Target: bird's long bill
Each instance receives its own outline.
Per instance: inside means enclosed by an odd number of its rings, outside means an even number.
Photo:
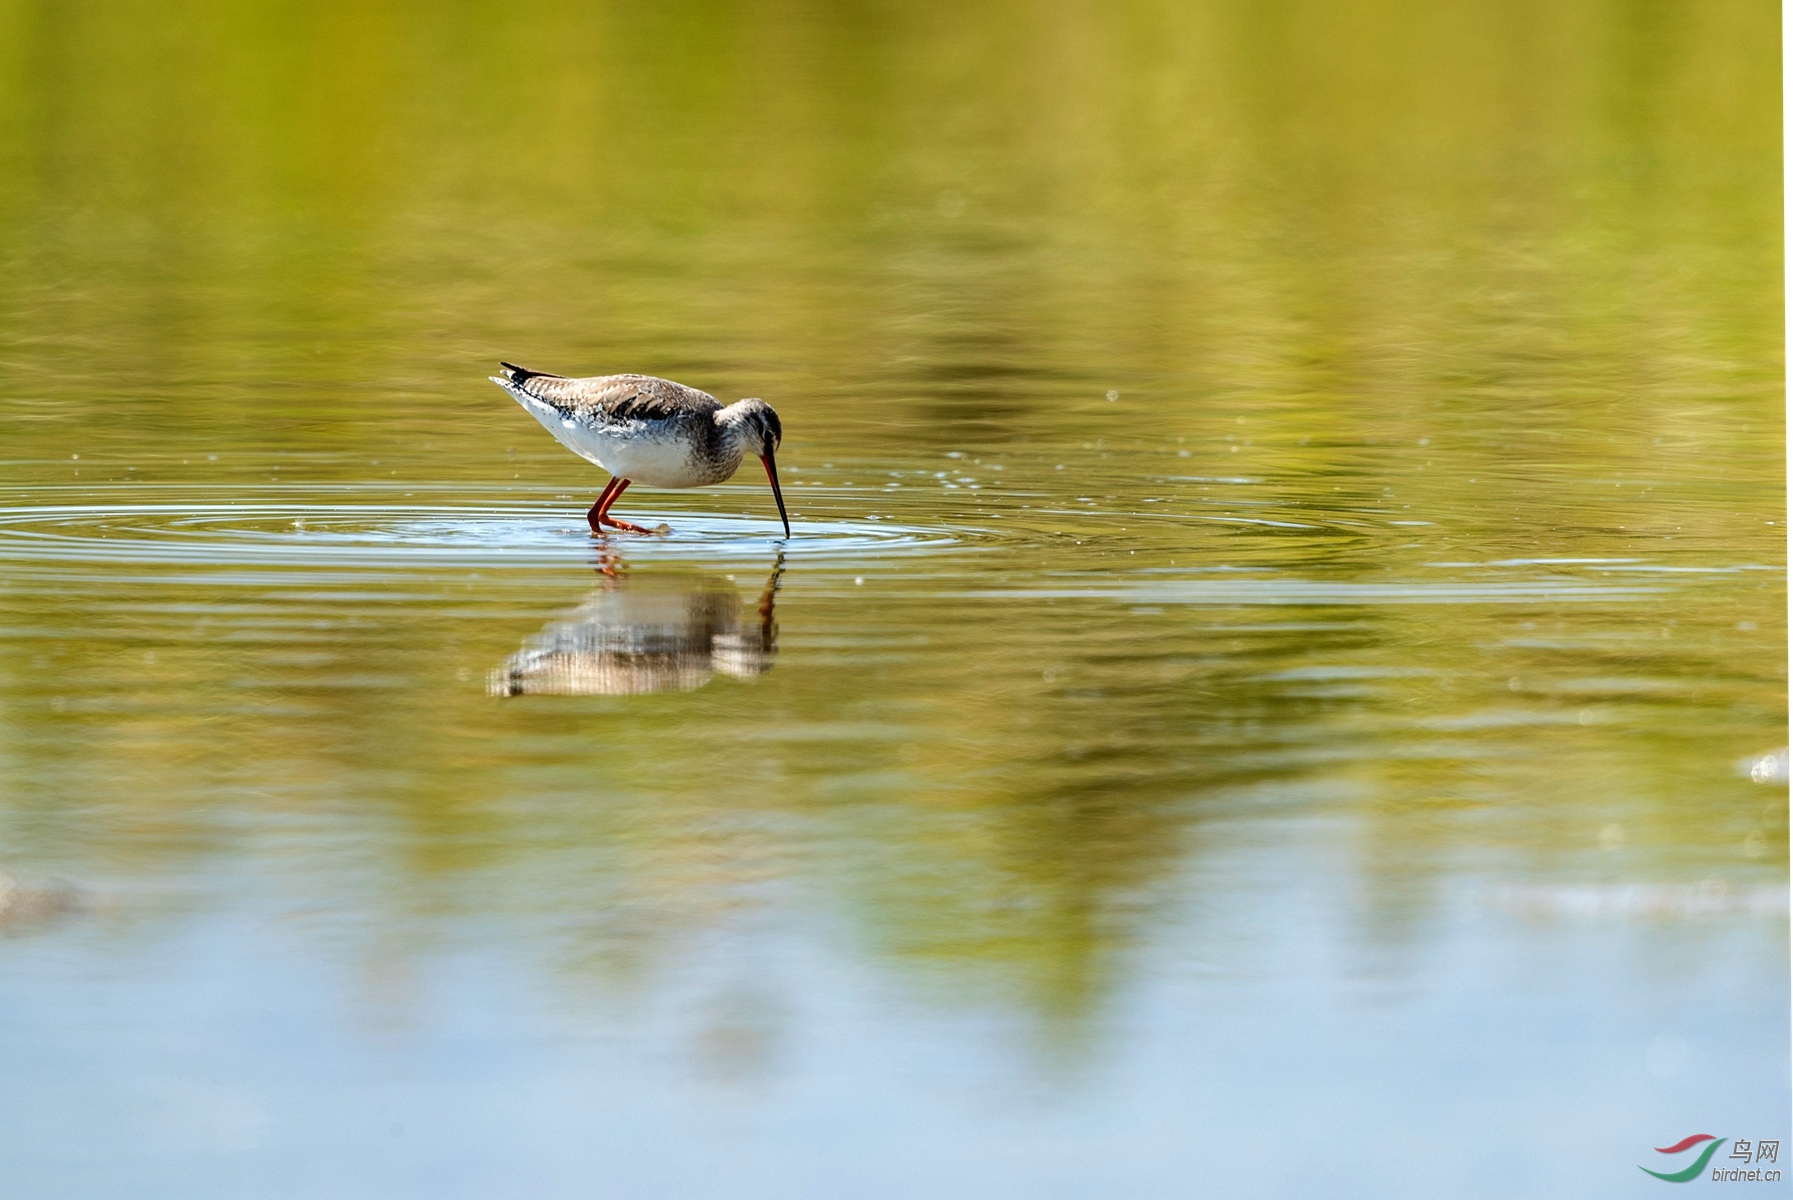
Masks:
[[[776,471],[774,455],[769,451],[761,457],[766,470],[784,528],[785,537],[789,538],[791,534],[790,526]]]

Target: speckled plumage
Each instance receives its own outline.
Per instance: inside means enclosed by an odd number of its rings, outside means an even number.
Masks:
[[[784,509],[772,458],[783,434],[776,412],[755,397],[724,406],[710,394],[666,379],[634,374],[571,378],[533,371],[505,362],[503,377],[492,377],[571,451],[611,472],[620,486],[613,485],[590,514],[593,526],[633,527],[606,519],[609,501],[632,481],[665,488],[690,488],[722,482],[732,477],[749,451],[764,460],[783,519]]]

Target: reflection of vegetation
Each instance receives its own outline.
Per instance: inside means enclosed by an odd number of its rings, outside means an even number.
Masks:
[[[875,576],[863,592],[795,572],[780,670],[743,690],[504,706],[467,684],[569,599],[564,582],[139,586],[84,579],[0,591],[1,816],[16,852],[79,865],[197,869],[250,835],[352,841],[385,913],[427,920],[497,908],[562,921],[566,956],[624,975],[691,928],[759,904],[773,879],[827,880],[881,952],[1016,989],[1036,1011],[1077,1017],[1099,1002],[1168,887],[1201,876],[1212,823],[1296,795],[1348,809],[1370,927],[1406,937],[1438,876],[1468,864],[1542,873],[1773,871],[1784,859],[1784,819],[1724,768],[1780,736],[1783,590],[1772,573],[1716,576],[1638,603],[1139,607],[1111,597],[943,597],[1221,566],[1345,581],[1424,580],[1460,561],[1625,558],[1694,569],[1780,563],[1779,166],[1774,12],[1752,3],[1659,7],[1481,3],[758,6],[754,3],[218,6],[0,1],[0,391],[15,482],[255,480],[589,480],[585,469],[524,433],[482,379],[499,356],[665,372],[726,395],[766,394],[787,414],[795,479],[902,478],[902,491],[810,491],[808,505],[928,522],[970,513],[998,535],[946,575]],[[935,483],[948,447],[980,490]],[[1768,834],[1764,858],[1737,861],[1750,833]]]

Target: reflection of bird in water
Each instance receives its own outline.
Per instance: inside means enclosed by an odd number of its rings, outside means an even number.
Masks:
[[[775,597],[784,563],[780,554],[760,596],[756,612],[744,613],[738,591],[730,581],[709,577],[638,580],[610,579],[567,617],[550,623],[488,676],[488,692],[499,697],[526,694],[634,694],[699,688],[717,672],[748,680],[770,671],[776,651]]]
[[[776,473],[775,454],[783,433],[775,410],[758,398],[744,399],[726,407],[709,394],[665,379],[631,374],[570,379],[503,363],[504,376],[491,379],[510,393],[560,441],[578,455],[610,471],[613,477],[587,515],[593,533],[606,527],[638,533],[655,532],[609,516],[609,508],[634,481],[665,488],[691,488],[723,482],[734,475],[748,451],[759,457],[766,469],[787,539],[791,533]]]

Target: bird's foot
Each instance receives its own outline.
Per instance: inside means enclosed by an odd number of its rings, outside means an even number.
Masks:
[[[662,532],[670,532],[670,527],[662,525],[657,529],[650,529],[628,522],[606,516],[600,519],[600,525],[594,527],[594,532],[601,532],[605,529],[612,528],[621,531],[647,535],[652,535]]]

